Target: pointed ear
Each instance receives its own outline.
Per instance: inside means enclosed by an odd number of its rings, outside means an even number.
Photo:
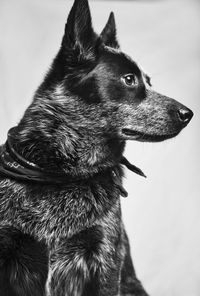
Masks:
[[[103,43],[107,46],[109,46],[115,48],[119,48],[119,44],[116,37],[116,27],[114,14],[115,13],[111,12],[108,20],[100,36],[101,36]]]
[[[86,0],[75,0],[72,8],[69,14],[65,28],[65,33],[63,38],[62,47],[68,51],[74,51],[78,60],[90,58],[94,57],[95,53],[95,49],[97,40],[97,36],[93,30],[91,16],[88,1]]]

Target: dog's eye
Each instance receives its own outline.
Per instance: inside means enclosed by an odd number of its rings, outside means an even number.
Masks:
[[[133,87],[137,85],[137,79],[135,75],[133,74],[126,74],[128,75],[124,75],[122,78],[123,83],[127,86],[129,87]]]

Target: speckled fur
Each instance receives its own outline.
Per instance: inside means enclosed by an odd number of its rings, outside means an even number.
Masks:
[[[127,139],[158,141],[177,135],[186,124],[180,123],[176,110],[185,107],[176,101],[152,91],[146,84],[150,84],[148,76],[142,72],[136,63],[119,50],[113,12],[100,36],[93,32],[88,2],[84,0],[75,0],[67,21],[61,47],[44,81],[36,92],[34,98],[17,127],[13,136],[15,149],[25,158],[48,170],[70,174],[73,177],[78,177],[80,181],[58,185],[52,183],[48,185],[31,182],[17,181],[13,179],[0,177],[0,296],[148,296],[136,276],[131,260],[128,239],[121,218],[120,195],[119,189],[116,185],[113,170],[122,178],[123,172],[120,162]],[[122,74],[134,73],[137,80],[137,86],[131,89],[126,87],[121,80]],[[123,130],[128,128],[140,134],[135,136],[124,135]]]

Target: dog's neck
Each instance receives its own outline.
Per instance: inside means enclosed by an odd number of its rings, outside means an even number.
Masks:
[[[119,164],[121,159],[124,148],[124,143],[115,138],[108,140],[104,139],[92,134],[91,135],[86,131],[82,132],[80,137],[73,137],[75,131],[68,128],[67,134],[62,134],[58,127],[58,129],[56,133],[49,134],[44,132],[44,130],[36,129],[36,127],[24,126],[20,124],[16,129],[13,136],[14,146],[17,152],[28,161],[32,162],[49,171],[69,174],[76,177],[86,176],[86,175],[90,176],[99,172],[104,171]]]
[[[120,196],[127,197],[128,195],[127,191],[123,188],[122,183],[123,170],[120,165],[116,165],[112,167],[101,170],[102,168],[95,171],[86,170],[84,173],[83,170],[76,174],[66,171],[61,170],[53,171],[48,169],[44,167],[39,166],[35,163],[31,161],[26,158],[26,159],[15,150],[13,141],[14,139],[14,132],[16,135],[16,127],[9,129],[7,140],[5,144],[0,147],[0,175],[24,182],[36,182],[39,184],[48,184],[70,186],[74,184],[82,184],[86,182],[98,181],[106,180],[113,184],[118,191]],[[122,156],[121,163],[127,166],[132,165]],[[135,171],[135,167],[133,165]]]

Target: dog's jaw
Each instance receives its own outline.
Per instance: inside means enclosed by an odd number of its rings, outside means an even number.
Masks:
[[[133,140],[141,142],[159,142],[164,141],[171,138],[176,137],[179,133],[179,131],[177,132],[172,133],[168,134],[147,134],[144,132],[139,132],[132,129],[124,128],[123,128],[120,133],[121,137],[125,140]]]

